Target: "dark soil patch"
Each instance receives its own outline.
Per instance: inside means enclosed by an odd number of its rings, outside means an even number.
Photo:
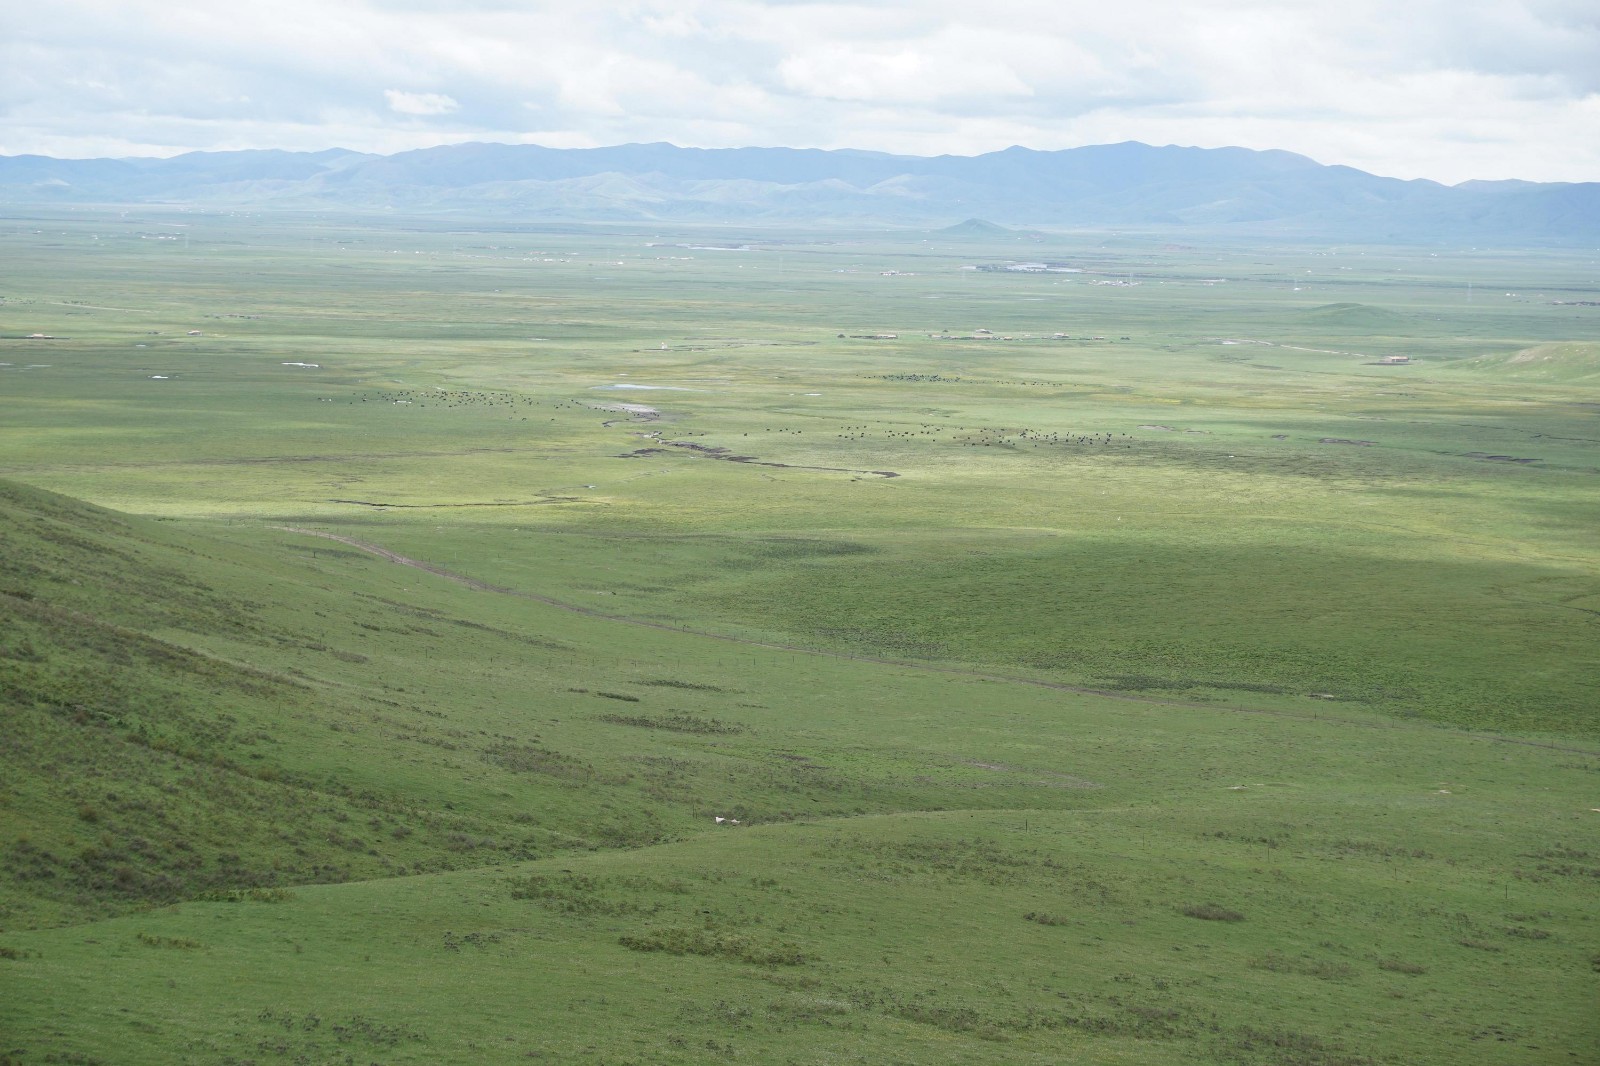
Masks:
[[[757,457],[732,453],[730,449],[685,441],[661,441],[665,446],[689,451],[704,458],[772,468],[844,473],[892,478],[901,476],[898,472],[877,470],[872,471],[793,464],[761,460]],[[666,454],[666,447],[647,447],[624,453],[618,457],[629,458]]]

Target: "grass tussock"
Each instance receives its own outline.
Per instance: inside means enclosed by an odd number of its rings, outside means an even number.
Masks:
[[[1023,915],[1024,920],[1037,924],[1047,926],[1062,926],[1079,924],[1076,919],[1046,913],[1030,911]]]
[[[675,927],[653,930],[642,934],[621,936],[618,942],[629,950],[646,953],[660,952],[672,955],[691,955],[721,958],[760,966],[798,966],[815,960],[815,956],[806,953],[793,943],[758,940],[742,934],[724,933],[703,929]]]
[[[1356,976],[1355,968],[1348,963],[1335,960],[1318,959],[1306,956],[1288,956],[1281,952],[1271,951],[1250,960],[1250,967],[1274,973],[1293,974],[1329,981],[1349,981]]]
[[[719,736],[743,734],[750,731],[745,726],[716,719],[687,714],[679,714],[652,716],[636,715],[604,714],[599,716],[599,720],[618,725],[690,734]]]
[[[1399,973],[1411,976],[1418,976],[1428,973],[1427,967],[1420,964],[1396,958],[1391,957],[1378,960],[1378,968],[1387,972]]]

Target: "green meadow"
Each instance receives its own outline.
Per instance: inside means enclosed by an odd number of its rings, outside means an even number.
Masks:
[[[1277,245],[1134,231],[996,235],[230,214],[145,208],[8,213],[0,233],[0,1063],[946,1063],[1531,1064],[1600,1057],[1600,684],[1600,266],[1593,251]]]

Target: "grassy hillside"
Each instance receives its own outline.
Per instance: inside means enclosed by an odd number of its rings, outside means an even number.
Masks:
[[[1008,1061],[1276,1062],[1459,1061],[1558,1061],[1593,1037],[1587,1005],[1595,943],[1583,903],[1596,855],[1582,797],[1600,756],[1503,743],[1346,712],[1316,718],[1100,699],[958,674],[751,648],[575,615],[330,545],[206,536],[8,485],[5,495],[8,601],[21,625],[7,633],[7,912],[1,937],[15,1060],[154,1062],[355,1054],[390,1063],[462,1058],[701,1062],[708,1055],[819,1063],[840,1054],[927,1062]],[[142,581],[187,589],[177,597],[134,597]],[[314,635],[284,622],[315,618]]]
[[[478,815],[442,816],[368,774],[331,774],[307,755],[354,722],[400,706],[373,683],[353,691],[318,675],[322,663],[345,668],[367,662],[365,655],[309,640],[273,614],[285,607],[283,564],[253,552],[10,483],[0,485],[0,553],[7,622],[0,649],[10,836],[5,843],[5,926],[92,918],[210,894],[459,866],[467,859],[450,834],[503,837],[498,849],[516,857],[539,851],[528,831],[506,840],[507,823]]]
[[[1503,372],[1493,357],[1587,335],[1587,260],[1409,251],[1168,246],[1141,234],[938,239],[878,235],[455,228],[316,220],[275,225],[189,215],[27,220],[0,232],[15,271],[0,314],[0,1003],[0,1056],[15,1062],[662,1062],[1568,1063],[1597,1055],[1592,887],[1600,865],[1593,638],[1600,608],[1593,383]],[[1074,274],[965,269],[1028,258]]]
[[[1462,370],[1475,370],[1513,380],[1558,383],[1588,383],[1600,377],[1600,343],[1589,341],[1572,341],[1536,345],[1508,355],[1486,355],[1463,361]]]

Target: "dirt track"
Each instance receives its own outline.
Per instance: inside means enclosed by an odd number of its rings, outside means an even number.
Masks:
[[[1417,728],[1405,723],[1346,719],[1335,716],[1311,715],[1231,704],[1217,704],[1139,696],[1021,676],[994,673],[926,663],[859,655],[810,647],[765,642],[613,614],[536,594],[495,585],[344,535],[298,527],[278,526],[273,527],[287,532],[333,540],[403,566],[414,568],[475,590],[528,599],[566,611],[603,620],[759,648],[870,663],[996,682],[1017,684],[1148,705],[1240,713],[1379,729]],[[1457,735],[1493,742],[1529,746],[1600,757],[1600,751],[1435,726],[1431,726]]]

